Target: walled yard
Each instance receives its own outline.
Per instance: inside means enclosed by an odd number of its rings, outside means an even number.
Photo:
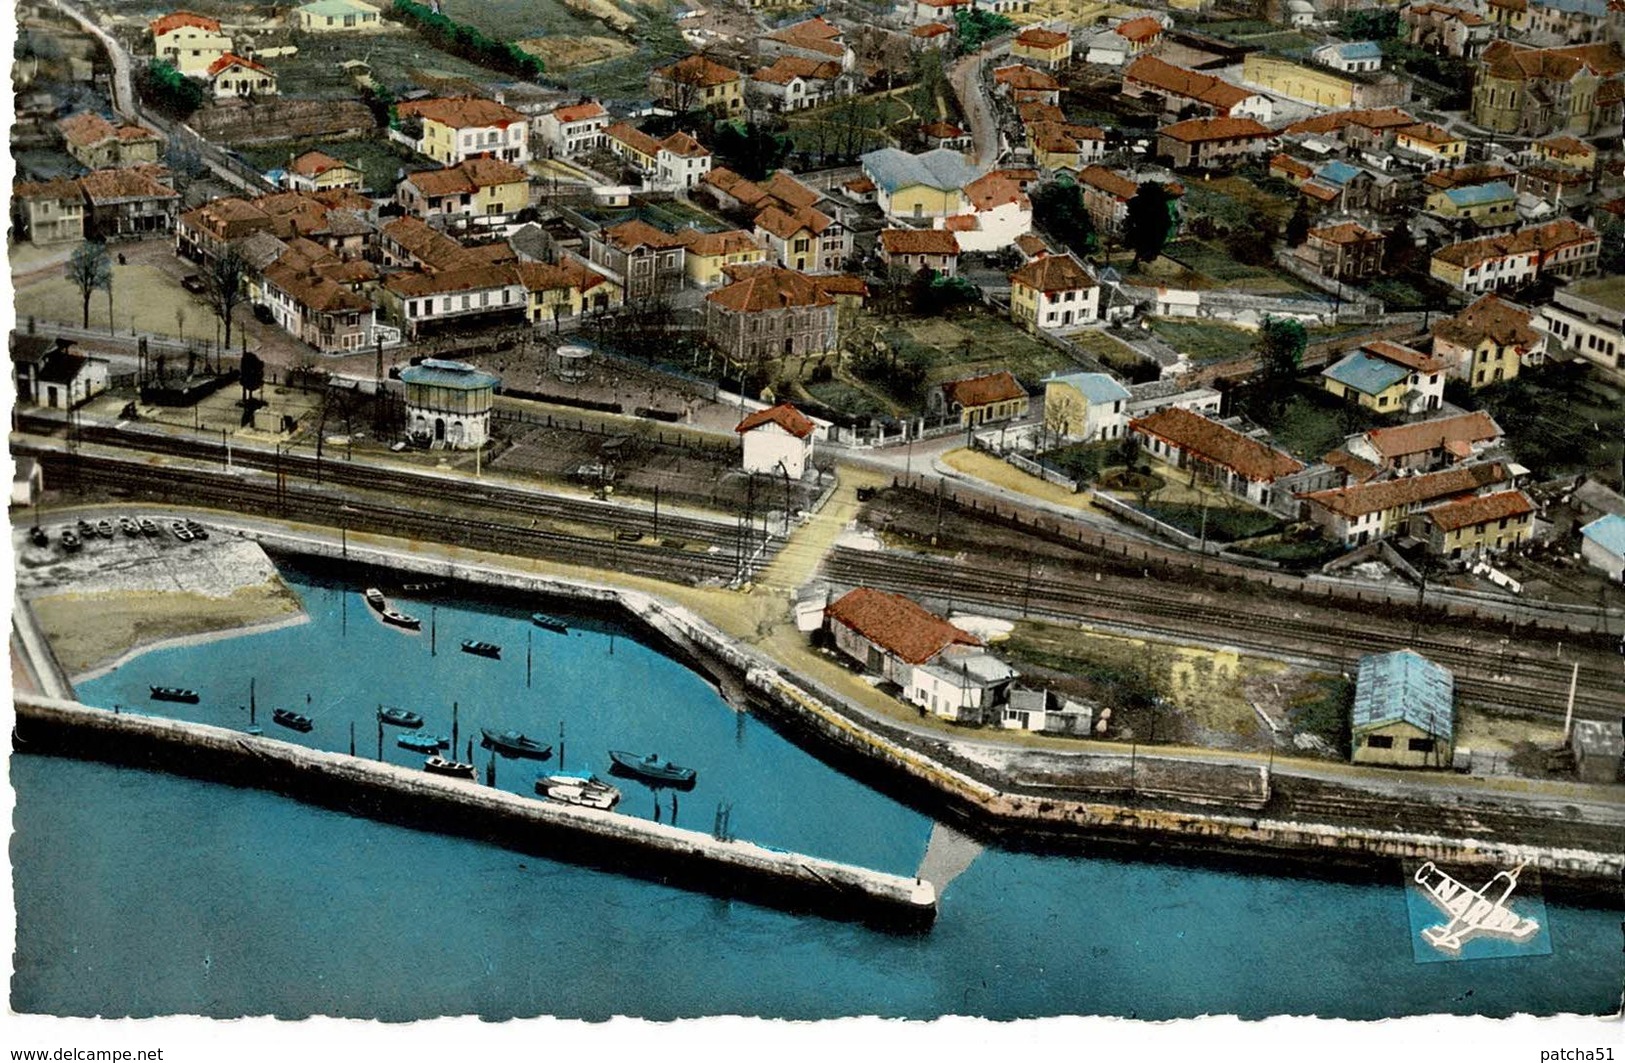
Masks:
[[[1245,356],[1250,352],[1257,337],[1256,333],[1235,326],[1188,318],[1151,317],[1146,319],[1155,335],[1176,350],[1186,354],[1192,363],[1198,365],[1227,361]]]
[[[246,162],[262,172],[287,165],[290,159],[310,150],[319,150],[361,169],[365,175],[366,187],[373,195],[391,194],[400,171],[427,168],[431,163],[401,146],[392,143],[380,134],[368,137],[341,139],[321,137],[301,138],[270,143],[235,145]]]

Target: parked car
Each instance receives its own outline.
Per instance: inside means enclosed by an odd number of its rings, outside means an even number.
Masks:
[[[194,294],[202,294],[207,290],[207,286],[201,277],[195,274],[191,274],[182,278],[181,284],[184,289]]]

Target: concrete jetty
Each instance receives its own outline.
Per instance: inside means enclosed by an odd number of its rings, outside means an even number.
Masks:
[[[240,786],[252,786],[355,815],[482,840],[525,853],[627,873],[646,879],[771,906],[903,932],[924,932],[935,922],[937,896],[933,883],[697,832],[594,809],[551,803],[460,780],[203,724],[102,710],[64,699],[18,695],[13,743],[19,752],[72,756],[167,771]]]

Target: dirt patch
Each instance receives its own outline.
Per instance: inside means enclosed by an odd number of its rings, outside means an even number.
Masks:
[[[161,593],[129,591],[66,595],[34,600],[32,609],[64,670],[73,677],[110,662],[131,649],[187,637],[228,632],[251,625],[296,618],[302,611],[299,601],[278,579],[253,587],[244,587],[223,598],[190,592]]]
[[[635,46],[619,38],[603,36],[549,37],[533,38],[517,41],[518,47],[542,60],[549,71],[559,71],[624,57],[637,51]]]
[[[376,123],[370,110],[358,101],[290,99],[272,98],[206,108],[196,113],[189,124],[209,140],[244,143],[310,137],[343,137],[360,135],[373,129]]]

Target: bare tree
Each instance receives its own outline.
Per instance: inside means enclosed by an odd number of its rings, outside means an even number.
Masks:
[[[105,244],[98,241],[87,241],[75,249],[67,263],[65,275],[79,290],[82,304],[82,327],[88,328],[89,306],[93,293],[99,290],[111,293],[112,279],[112,263]]]
[[[201,276],[205,286],[204,299],[224,325],[224,348],[230,348],[233,314],[236,307],[246,299],[245,279],[248,271],[247,263],[235,248],[229,246],[208,264]]]

